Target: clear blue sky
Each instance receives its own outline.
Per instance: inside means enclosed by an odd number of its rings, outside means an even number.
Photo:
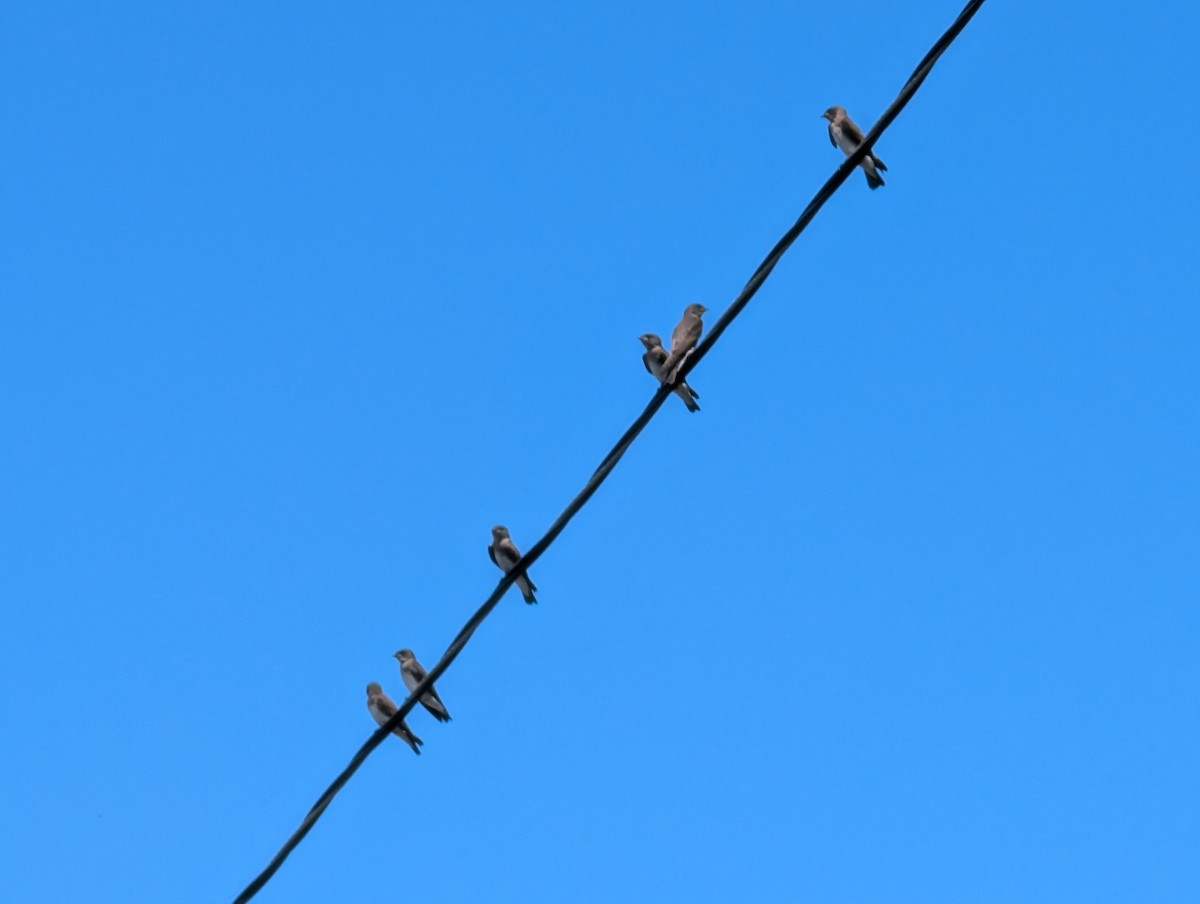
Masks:
[[[636,336],[669,330],[691,300],[720,312],[839,161],[819,113],[836,102],[868,127],[959,9],[959,3],[569,4],[10,3],[0,15],[1,386],[0,499],[5,805],[0,810],[0,898],[23,902],[229,901],[264,865],[372,729],[363,688],[372,679],[402,698],[394,650],[407,645],[430,665],[500,576],[485,553],[491,524],[505,522],[525,548],[547,527],[654,391]],[[411,716],[424,756],[389,738],[262,894],[268,902],[598,902],[613,901],[1154,902],[1200,900],[1200,614],[1197,108],[1196,5],[988,3],[878,147],[889,184],[872,193],[856,172],[693,376],[703,412],[670,400],[615,474],[535,569],[542,604],[527,608],[513,591],[439,686],[454,722]]]

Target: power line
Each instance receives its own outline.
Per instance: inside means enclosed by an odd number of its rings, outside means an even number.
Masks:
[[[257,894],[316,823],[335,796],[398,723],[405,718],[425,691],[450,667],[478,627],[501,600],[518,575],[534,564],[544,553],[605,480],[672,391],[672,385],[661,385],[645,408],[615,444],[580,491],[537,542],[522,556],[518,567],[503,576],[492,593],[467,622],[438,661],[385,724],[378,728],[356,753],[346,767],[327,788],[269,864],[236,898],[234,904],[244,904]],[[755,295],[784,254],[913,97],[944,51],[949,47],[982,6],[985,0],[971,0],[920,62],[895,99],[865,136],[857,150],[848,156],[808,204],[795,223],[772,248],[741,291],[678,370],[675,383],[681,382],[700,361]]]

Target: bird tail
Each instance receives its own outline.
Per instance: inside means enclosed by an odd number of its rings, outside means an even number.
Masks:
[[[420,738],[410,731],[407,732],[407,737],[404,737],[415,754],[420,755],[421,753],[420,746],[422,746],[424,742]]]
[[[876,167],[876,162],[872,156],[869,155],[862,160],[862,167],[865,173],[869,188],[873,190],[884,185],[884,181]]]
[[[537,588],[528,578],[525,574],[516,579],[516,583],[522,594],[525,602],[528,604],[536,604],[537,600],[534,592]]]
[[[695,401],[696,394],[691,389],[686,382],[674,388],[675,393],[682,399],[690,412],[696,412],[700,410],[700,406]]]

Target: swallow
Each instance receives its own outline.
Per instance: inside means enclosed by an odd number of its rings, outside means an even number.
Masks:
[[[645,369],[661,382],[665,382],[666,372],[663,366],[668,357],[667,351],[662,347],[661,338],[656,334],[648,333],[638,337],[646,350],[642,357]],[[695,402],[699,395],[684,381],[674,388],[674,392],[683,400],[689,411],[694,412],[699,411],[701,407]]]
[[[506,574],[511,571],[521,557],[520,553],[511,539],[508,529],[502,525],[498,525],[492,528],[493,541],[488,547],[488,553],[493,562]],[[528,575],[523,573],[515,579],[515,583],[522,593],[524,600],[528,604],[536,604],[537,600],[534,594],[537,588]]]
[[[839,106],[831,106],[821,116],[829,122],[828,130],[831,143],[842,150],[846,156],[850,156],[861,144],[864,136],[861,130],[848,115],[845,109]],[[873,190],[885,184],[878,171],[887,171],[886,165],[872,151],[867,153],[860,162],[869,186]]]
[[[681,319],[674,329],[672,335],[670,352],[662,366],[667,376],[666,382],[673,384],[679,367],[695,347],[703,330],[702,316],[708,309],[700,303],[693,303],[686,307]]]
[[[402,679],[410,694],[426,676],[426,671],[416,659],[411,650],[407,649],[402,649],[393,654],[400,664]],[[433,715],[438,721],[447,722],[452,719],[433,686],[429,686],[419,700],[423,707]]]
[[[367,707],[371,715],[379,726],[386,724],[397,711],[397,706],[383,691],[379,683],[371,682],[366,686],[367,698]],[[393,729],[393,733],[406,742],[411,748],[415,754],[420,755],[420,747],[424,742],[409,729],[403,719]]]

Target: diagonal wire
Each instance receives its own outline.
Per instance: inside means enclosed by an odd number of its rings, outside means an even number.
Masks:
[[[422,695],[449,668],[477,629],[499,602],[518,575],[537,561],[598,489],[661,406],[673,387],[661,385],[645,408],[615,444],[581,490],[538,541],[522,557],[517,568],[503,576],[492,593],[466,623],[441,657],[385,724],[378,728],[354,755],[348,765],[327,788],[269,864],[236,898],[234,904],[244,904],[257,894],[316,823],[335,796],[369,756],[411,710]],[[682,381],[707,353],[754,296],[791,245],[904,108],[945,51],[982,6],[985,0],[970,0],[952,24],[924,56],[895,99],[865,136],[861,145],[839,167],[814,196],[795,223],[773,247],[736,298],[711,327],[705,337],[679,367],[676,382]]]

